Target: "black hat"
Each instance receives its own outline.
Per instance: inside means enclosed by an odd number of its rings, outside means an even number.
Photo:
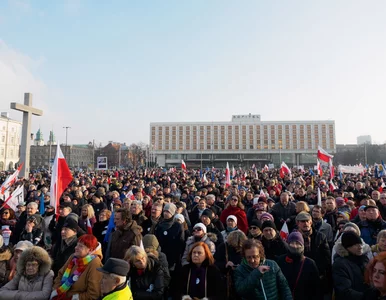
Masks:
[[[72,209],[72,204],[69,202],[63,202],[60,204],[60,208],[67,208],[65,207],[70,208]]]
[[[271,220],[268,220],[264,221],[262,226],[262,230],[264,230],[264,228],[268,227],[273,229],[276,230],[277,230],[276,225]]]
[[[66,218],[65,222],[63,226],[63,227],[68,228],[74,231],[75,232],[77,232],[78,226],[78,224],[74,219],[70,218]]]
[[[212,222],[212,218],[213,220],[214,215],[213,211],[210,209],[206,209],[203,211],[201,216],[207,216]]]
[[[256,226],[260,228],[261,226],[261,222],[259,220],[255,219],[253,219],[250,224],[250,226]]]
[[[67,193],[63,195],[63,197],[68,196],[72,201],[73,199],[73,198],[72,194],[68,193]]]
[[[373,208],[378,209],[378,207],[374,205],[369,205],[365,207],[364,210],[365,211],[370,208]]]
[[[127,276],[127,275],[129,271],[129,264],[125,260],[114,258],[109,258],[102,268],[97,268],[98,271],[109,274],[112,273],[121,276]]]
[[[96,191],[94,195],[94,196],[98,198],[102,198],[102,196],[103,196],[101,192],[97,191]]]
[[[361,244],[362,244],[362,241],[360,237],[356,232],[352,231],[347,231],[343,233],[341,239],[342,246],[347,249],[348,248],[354,245]]]

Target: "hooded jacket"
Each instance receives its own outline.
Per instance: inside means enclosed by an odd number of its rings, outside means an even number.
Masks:
[[[100,283],[102,279],[102,273],[96,270],[102,266],[101,262],[102,258],[101,245],[98,243],[98,247],[94,250],[92,254],[96,256],[87,266],[76,282],[73,284],[66,294],[67,297],[71,297],[76,294],[79,294],[79,300],[93,300],[97,299],[101,296],[101,292]],[[59,270],[58,275],[55,279],[53,287],[55,290],[61,286],[61,280],[66,269],[68,265],[74,257],[72,254],[63,267]],[[71,274],[76,270],[76,266],[74,266],[71,272]]]
[[[210,236],[213,238],[215,238],[217,240],[216,236],[214,234],[210,235],[210,233],[209,235],[205,233],[201,239],[197,241],[196,241],[194,236],[192,236],[187,239],[184,253],[182,257],[181,264],[184,265],[189,264],[189,262],[187,260],[188,255],[193,246],[196,242],[204,242],[208,247],[213,256],[214,252],[215,254],[216,248],[214,243],[211,239]]]
[[[334,263],[332,267],[332,275],[334,284],[335,294],[335,299],[338,300],[346,299],[355,300],[359,300],[363,299],[365,289],[364,278],[364,270],[368,260],[367,256],[364,254],[360,256],[356,256],[349,254],[348,250],[343,247],[341,243],[336,245],[336,255]]]
[[[17,274],[13,279],[0,289],[0,298],[3,300],[19,300],[23,299],[40,300],[47,300],[50,296],[52,288],[54,274],[51,268],[51,260],[47,252],[43,248],[34,246],[34,247],[24,250],[17,263]],[[31,260],[31,257],[41,261],[38,274],[35,278],[31,279],[26,278],[24,275],[26,263]]]

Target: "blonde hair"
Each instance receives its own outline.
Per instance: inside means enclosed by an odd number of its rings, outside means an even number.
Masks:
[[[86,204],[82,206],[82,211],[85,207],[87,209],[88,213],[87,217],[90,219],[95,217],[95,212],[93,208],[90,204]]]
[[[128,261],[130,263],[134,263],[134,261],[138,256],[142,256],[147,257],[147,253],[141,247],[137,246],[131,246],[126,252],[124,258],[124,260]]]
[[[296,211],[302,212],[303,211],[307,212],[308,214],[310,211],[310,209],[307,203],[303,201],[300,201],[296,203]]]

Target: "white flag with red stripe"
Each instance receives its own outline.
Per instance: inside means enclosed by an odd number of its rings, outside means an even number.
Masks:
[[[60,197],[71,182],[73,178],[69,168],[62,152],[58,142],[57,149],[54,164],[52,168],[51,184],[50,189],[50,203],[55,209],[56,216],[58,219],[59,213]]]
[[[230,174],[229,163],[227,162],[225,173],[225,179],[226,179],[225,183],[226,187],[229,187],[231,185]]]
[[[8,207],[7,206],[11,208],[15,211],[17,211],[17,207],[20,203],[24,202],[24,187],[22,184],[21,186],[17,187],[5,201],[1,208],[6,207]]]
[[[286,162],[282,162],[280,170],[280,177],[283,178],[286,176],[284,175],[291,175],[291,171],[289,167],[284,163]]]
[[[187,169],[186,164],[183,159],[181,162],[181,168],[186,171]]]
[[[9,189],[17,180],[18,176],[23,165],[23,163],[21,163],[17,170],[5,180],[5,182],[1,185],[0,192],[1,195],[4,195],[5,191]]]
[[[319,146],[318,145],[318,150],[317,157],[318,159],[327,163],[330,163],[330,159],[334,158],[333,157],[333,155],[329,154],[329,153]]]
[[[89,218],[87,218],[87,233],[89,234],[93,234],[91,223]]]
[[[289,233],[289,232],[288,228],[287,223],[284,223],[281,229],[280,233],[280,237],[285,241],[287,240]]]
[[[331,158],[329,162],[330,175],[330,179],[333,179],[334,177],[334,168],[333,163]]]
[[[235,178],[236,176],[236,171],[233,165],[232,170],[232,178]]]
[[[323,171],[320,163],[318,159],[317,162],[317,173],[319,176],[323,176]]]

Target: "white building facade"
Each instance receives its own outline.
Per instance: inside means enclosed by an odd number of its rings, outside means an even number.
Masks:
[[[15,164],[19,162],[20,153],[19,152],[21,141],[22,127],[22,123],[18,121],[10,119],[8,113],[1,113],[0,120],[0,171],[11,170],[15,168]]]
[[[195,123],[191,122],[181,123],[150,123],[150,152],[156,159],[158,165],[166,167],[178,166],[182,159],[187,163],[188,167],[223,167],[227,161],[232,165],[247,167],[254,164],[258,166],[273,162],[276,168],[282,160],[291,165],[315,165],[318,144],[330,153],[335,153],[336,148],[335,133],[335,121],[261,121],[260,115],[233,115],[231,122],[205,122]]]

